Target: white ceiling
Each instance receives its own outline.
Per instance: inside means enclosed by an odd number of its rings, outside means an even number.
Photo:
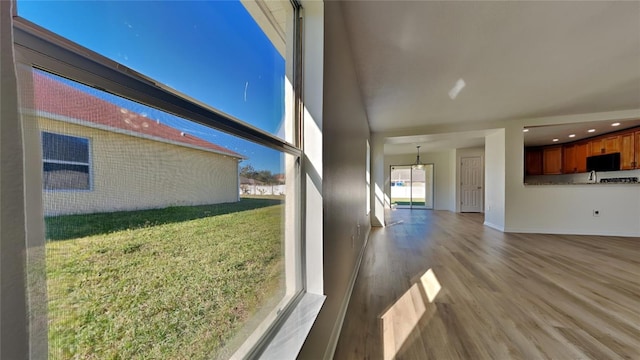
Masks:
[[[495,1],[343,1],[342,4],[358,77],[372,132],[385,132],[444,124],[457,124],[600,112],[640,108],[640,2],[536,1],[517,2]],[[455,99],[450,99],[449,92],[461,78],[466,84]],[[415,148],[415,143],[404,143],[406,149]]]
[[[400,136],[387,138],[384,147],[384,153],[388,155],[415,154],[417,153],[416,145],[421,145],[420,153],[433,152],[464,148],[480,147],[484,146],[485,137],[496,130],[481,130],[479,131],[468,131],[452,133],[431,134],[427,135]]]

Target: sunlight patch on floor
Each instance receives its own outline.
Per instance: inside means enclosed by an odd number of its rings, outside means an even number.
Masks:
[[[385,360],[395,359],[398,352],[407,341],[411,335],[416,336],[414,331],[421,321],[431,317],[435,312],[435,307],[432,303],[442,287],[432,269],[428,269],[395,303],[382,314],[381,318],[382,330],[383,352]]]
[[[420,282],[425,291],[427,296],[430,303],[435,299],[441,288],[440,284],[432,269],[430,269],[420,278]]]

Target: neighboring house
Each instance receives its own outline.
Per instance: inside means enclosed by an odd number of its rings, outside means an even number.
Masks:
[[[81,91],[47,76],[34,73],[34,113],[42,136],[43,174],[43,201],[45,215],[77,214],[166,207],[177,205],[194,205],[239,201],[239,186],[238,163],[245,157],[230,150],[181,131]]]

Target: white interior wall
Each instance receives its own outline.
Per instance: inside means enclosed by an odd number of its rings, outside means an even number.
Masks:
[[[465,157],[473,157],[477,156],[481,157],[482,165],[484,174],[485,166],[484,161],[485,151],[484,147],[477,147],[475,148],[465,148],[456,150],[455,180],[455,211],[460,213],[460,193],[461,191],[460,186],[461,182],[460,177],[460,171],[461,159]],[[484,206],[485,200],[483,195],[482,213],[484,211]],[[484,182],[484,176],[482,181]]]
[[[484,224],[491,227],[503,231],[505,226],[505,200],[506,196],[505,189],[505,129],[500,129],[485,137],[485,220]]]
[[[442,210],[455,211],[455,174],[456,150],[447,150],[441,152],[421,153],[420,158],[423,163],[434,163],[434,210]],[[384,190],[387,197],[390,195],[390,166],[395,165],[410,165],[416,162],[416,155],[412,154],[404,155],[386,155],[384,158],[384,175],[385,181]]]

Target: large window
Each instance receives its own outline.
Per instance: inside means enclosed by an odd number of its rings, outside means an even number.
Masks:
[[[241,358],[258,354],[304,290],[300,175],[302,156],[294,90],[295,46],[284,39],[294,39],[294,6],[288,2],[274,2],[258,7],[274,20],[257,24],[241,2],[161,1],[155,2],[85,1],[32,2],[19,0],[16,36],[21,112],[26,147],[26,168],[32,169],[36,162],[42,169],[41,183],[28,180],[27,222],[44,224],[42,254],[37,246],[29,247],[29,308],[42,310],[31,315],[31,342],[45,344],[50,358]],[[43,338],[33,329],[46,324]],[[44,190],[34,197],[34,182]]]
[[[45,190],[90,190],[90,168],[89,139],[85,138],[51,133],[47,132],[42,132],[43,174],[43,185]]]

